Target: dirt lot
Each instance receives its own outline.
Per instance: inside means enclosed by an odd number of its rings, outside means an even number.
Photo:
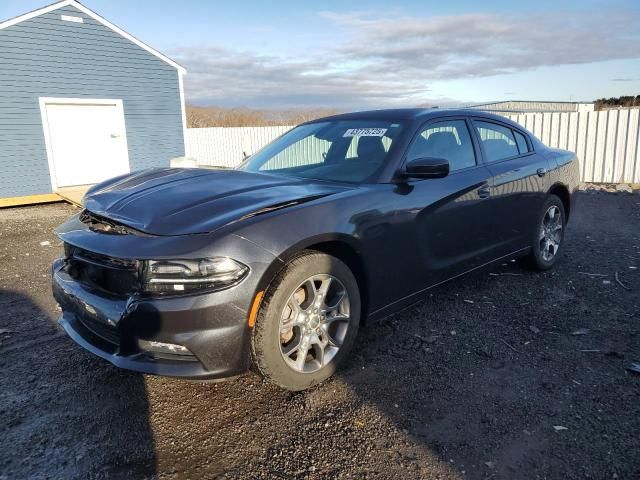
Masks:
[[[554,271],[543,274],[525,272],[515,264],[499,265],[433,291],[424,302],[361,331],[353,357],[338,377],[308,392],[290,393],[265,384],[253,373],[231,382],[200,384],[134,374],[117,369],[77,347],[55,324],[58,312],[50,294],[48,266],[61,249],[51,230],[75,209],[61,204],[0,211],[0,478],[256,478],[625,479],[640,478],[640,376],[625,369],[632,362],[640,362],[640,194],[584,193],[569,227],[563,259]]]

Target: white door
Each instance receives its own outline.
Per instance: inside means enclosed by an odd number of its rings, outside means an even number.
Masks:
[[[53,167],[52,178],[55,187],[93,184],[130,171],[123,111],[121,101],[60,100],[43,102],[43,120],[47,141],[50,167]]]

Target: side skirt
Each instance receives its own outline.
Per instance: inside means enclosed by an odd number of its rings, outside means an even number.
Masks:
[[[430,290],[443,284],[498,262],[515,258],[525,255],[530,251],[531,247],[526,247],[497,258],[473,268],[420,290],[393,302],[373,312],[368,315],[366,321],[376,321],[394,314],[409,307],[422,300],[424,295]]]

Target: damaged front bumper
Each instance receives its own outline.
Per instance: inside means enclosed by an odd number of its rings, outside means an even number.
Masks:
[[[140,259],[167,256],[166,252],[176,251],[171,244],[178,243],[182,248],[211,249],[212,253],[223,251],[242,259],[250,266],[250,272],[241,283],[223,290],[174,295],[155,296],[109,291],[101,285],[95,285],[73,273],[72,263],[69,258],[57,259],[52,266],[52,282],[53,294],[62,311],[59,322],[70,337],[85,349],[119,367],[144,373],[195,379],[215,379],[235,376],[247,371],[250,360],[250,329],[247,323],[249,307],[267,267],[274,261],[275,257],[258,246],[239,237],[228,237],[216,243],[202,236],[166,238],[138,237],[131,235],[109,235],[81,228],[74,220],[75,227],[57,231],[60,238],[76,247],[107,255],[107,250],[116,253],[115,258],[122,258],[125,251],[129,252],[128,258]],[[200,243],[209,247],[201,247],[192,243]]]
[[[64,262],[61,258],[53,264],[53,293],[63,312],[58,321],[71,338],[86,349],[119,367],[145,373],[198,379],[230,377],[243,372],[247,369],[249,360],[249,330],[246,323],[246,312],[235,307],[232,289],[225,291],[181,297],[136,299],[111,297],[101,292],[93,291],[75,280],[65,271]]]

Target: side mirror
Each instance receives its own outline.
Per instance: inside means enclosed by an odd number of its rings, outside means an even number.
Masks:
[[[424,157],[409,161],[405,166],[403,176],[413,178],[441,178],[446,177],[449,173],[449,161],[442,158]]]

